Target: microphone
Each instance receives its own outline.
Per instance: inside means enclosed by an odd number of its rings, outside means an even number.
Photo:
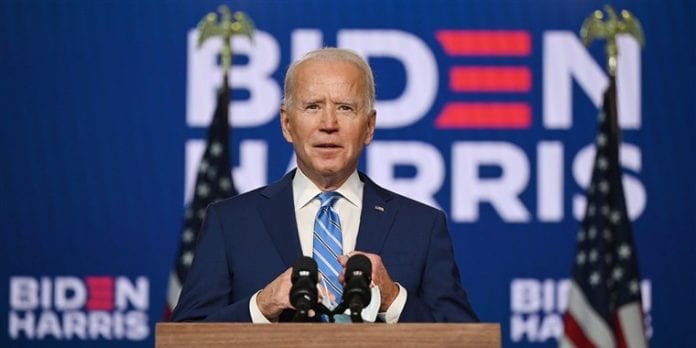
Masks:
[[[351,312],[351,318],[353,322],[362,322],[361,311],[365,307],[371,302],[371,291],[370,287],[371,281],[372,266],[370,261],[365,255],[357,254],[348,259],[346,266],[345,279],[345,285],[343,293],[343,299],[347,306]]]
[[[305,321],[309,310],[317,304],[318,294],[316,286],[318,279],[318,268],[316,262],[311,257],[303,256],[296,260],[294,264],[291,279],[293,285],[290,291],[290,302],[297,310],[293,321]]]

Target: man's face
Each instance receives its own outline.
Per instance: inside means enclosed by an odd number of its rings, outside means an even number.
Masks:
[[[297,67],[291,104],[281,108],[281,121],[283,134],[286,140],[293,144],[297,157],[297,165],[315,184],[330,183],[340,186],[357,167],[358,160],[363,147],[371,142],[373,138],[376,115],[372,110],[368,110],[364,90],[364,82],[358,68],[349,62],[335,61],[307,60]]]

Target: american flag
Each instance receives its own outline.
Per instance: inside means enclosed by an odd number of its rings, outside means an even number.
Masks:
[[[615,78],[611,77],[599,116],[599,130],[596,140],[596,153],[591,182],[587,192],[587,204],[585,216],[577,235],[577,249],[568,301],[568,309],[564,316],[564,334],[559,343],[561,347],[647,347],[647,340],[644,332],[638,263],[625,201],[619,162],[620,133],[618,129]]]
[[[204,154],[199,164],[192,201],[186,209],[182,232],[174,266],[170,274],[164,320],[169,320],[172,312],[178,301],[182,286],[193,260],[196,243],[205,214],[207,206],[216,201],[236,195],[237,193],[232,180],[231,173],[229,142],[228,110],[229,102],[229,88],[226,74],[224,75],[222,88],[218,95],[215,113],[208,130],[207,142]]]

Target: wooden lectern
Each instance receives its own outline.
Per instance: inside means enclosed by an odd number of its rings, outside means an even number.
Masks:
[[[307,323],[252,324],[244,323],[158,323],[156,327],[156,348],[191,347],[215,348],[220,347],[382,347],[400,347],[404,346],[419,347],[501,347],[500,324],[495,323],[469,324],[412,324],[408,323],[398,324],[329,324]]]

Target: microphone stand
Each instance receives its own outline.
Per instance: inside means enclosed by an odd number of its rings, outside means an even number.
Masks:
[[[302,310],[297,310],[295,313],[295,314],[292,319],[292,322],[307,322],[307,317],[308,311]]]
[[[327,315],[329,319],[329,322],[334,323],[335,321],[334,317],[335,313],[335,312],[331,310],[321,303],[317,303],[314,309],[317,313],[317,315]]]
[[[363,320],[361,314],[362,309],[360,305],[356,305],[351,308],[350,312],[351,312],[350,316],[352,323],[363,323]],[[331,323],[335,322],[334,318],[333,318],[335,314],[342,314],[349,306],[344,302],[340,303],[331,313],[329,317]],[[322,307],[324,306],[320,304]]]
[[[351,311],[351,319],[353,323],[362,323],[363,321],[361,314],[362,308],[362,307],[358,305],[359,306],[351,306],[350,313]]]

